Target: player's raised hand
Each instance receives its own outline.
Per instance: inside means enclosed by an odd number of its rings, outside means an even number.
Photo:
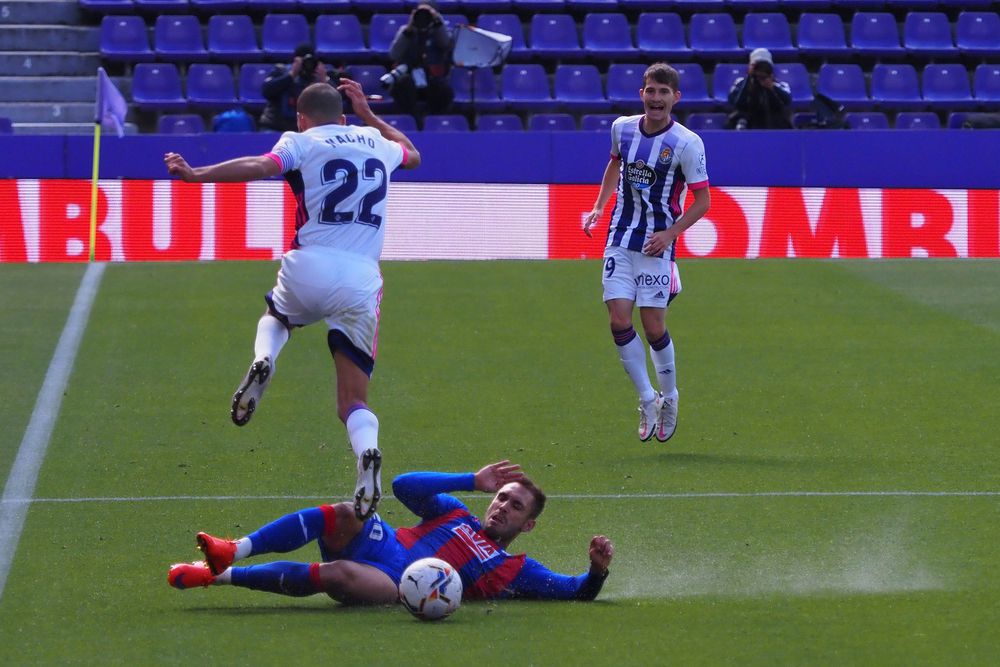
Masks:
[[[345,77],[341,77],[337,89],[350,100],[353,112],[360,117],[364,118],[368,115],[373,115],[362,87],[360,83]]]
[[[165,154],[164,161],[168,171],[172,175],[177,177],[184,181],[191,182],[194,178],[193,170],[183,157],[178,154],[170,152]]]
[[[508,483],[518,481],[524,477],[519,464],[512,464],[508,459],[485,466],[475,474],[475,490],[483,492],[496,492]]]
[[[589,549],[589,555],[592,569],[602,574],[607,571],[614,553],[614,547],[610,539],[603,535],[599,535],[592,538]]]

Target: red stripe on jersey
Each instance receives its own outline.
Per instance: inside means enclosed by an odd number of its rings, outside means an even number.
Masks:
[[[709,187],[709,182],[710,181],[706,180],[701,182],[695,183],[689,183],[687,187],[691,190],[697,190]]]
[[[429,521],[426,521],[414,527],[397,529],[396,534],[397,539],[406,549],[410,549],[416,542],[431,532],[435,529],[448,522],[461,517],[469,515],[469,513],[466,509],[458,508],[446,514],[441,515]]]
[[[322,591],[323,587],[319,571],[320,563],[316,562],[309,565],[309,576],[311,581],[317,592]]]
[[[323,505],[319,507],[323,515],[324,523],[323,536],[332,534],[335,531],[337,520],[335,507],[331,505]]]
[[[435,557],[439,558],[449,563],[458,570],[465,566],[473,557],[473,553],[464,542],[453,538],[444,543],[435,554]]]
[[[496,597],[506,589],[519,573],[525,564],[526,554],[521,554],[509,558],[501,565],[480,577],[475,583],[472,588],[465,591],[463,597],[467,599],[490,599]]]

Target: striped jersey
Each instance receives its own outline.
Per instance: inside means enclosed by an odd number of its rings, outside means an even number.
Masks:
[[[619,160],[620,174],[615,207],[611,217],[606,246],[618,246],[640,252],[651,233],[668,229],[681,214],[687,188],[700,189],[709,185],[704,146],[700,136],[673,120],[662,130],[650,136],[643,131],[643,115],[619,117],[612,125],[612,158]]]
[[[386,201],[391,173],[406,160],[406,149],[399,143],[387,140],[375,128],[329,124],[311,128],[304,132],[285,132],[267,155],[278,163],[296,199],[296,232],[291,248],[319,245],[363,255],[378,261],[383,247],[385,232]]]

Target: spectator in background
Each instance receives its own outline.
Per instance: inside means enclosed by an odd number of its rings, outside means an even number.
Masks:
[[[398,31],[390,48],[390,57],[395,66],[382,79],[382,83],[390,90],[399,112],[414,115],[419,101],[426,101],[429,113],[436,114],[448,113],[455,95],[448,78],[452,60],[453,42],[452,35],[432,2],[421,2],[413,11],[407,24]]]
[[[962,129],[1000,129],[1000,113],[969,113],[966,117],[962,124]]]
[[[275,67],[262,84],[262,93],[267,102],[261,114],[258,125],[260,129],[283,132],[297,130],[296,105],[298,97],[306,87],[314,83],[327,83],[335,87],[339,85],[342,73],[341,69],[330,68],[316,56],[312,45],[304,42],[296,48],[291,66],[287,68],[281,65]],[[351,113],[348,107],[344,112]]]
[[[739,79],[733,84],[727,100],[735,109],[729,116],[729,127],[737,129],[791,129],[790,110],[792,99],[788,83],[775,81],[772,55],[767,49],[759,48],[751,51],[748,69],[748,75]]]

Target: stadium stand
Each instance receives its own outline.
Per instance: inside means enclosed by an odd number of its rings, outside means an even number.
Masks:
[[[535,114],[530,117],[528,125],[528,129],[534,131],[571,131],[576,130],[576,122],[574,116],[567,113],[551,113],[549,114]]]
[[[196,16],[189,15],[162,15],[156,18],[154,29],[154,49],[157,60],[173,62],[197,62],[208,61],[209,55],[204,43],[201,26]]]
[[[201,116],[197,114],[163,114],[158,121],[157,132],[164,134],[199,134],[205,132],[205,125]]]

